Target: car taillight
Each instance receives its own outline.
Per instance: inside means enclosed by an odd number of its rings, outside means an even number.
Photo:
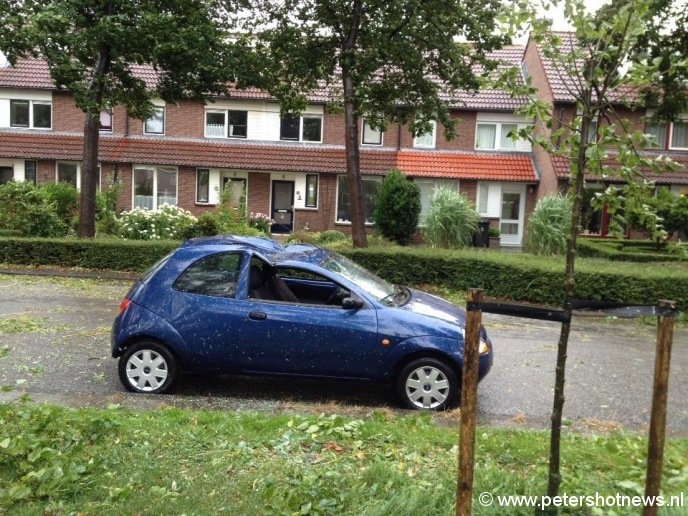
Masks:
[[[119,311],[120,315],[124,313],[131,303],[131,300],[126,298],[124,299],[123,299],[119,306]]]

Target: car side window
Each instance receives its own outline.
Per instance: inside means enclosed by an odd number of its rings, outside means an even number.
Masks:
[[[216,297],[235,298],[239,267],[241,263],[242,253],[218,253],[198,260],[185,270],[176,281],[173,288],[178,291]]]

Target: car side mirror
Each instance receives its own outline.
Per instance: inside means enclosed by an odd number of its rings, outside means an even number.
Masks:
[[[349,310],[353,309],[357,309],[363,307],[363,301],[359,299],[351,298],[353,297],[347,297],[342,300],[341,304],[342,308]]]

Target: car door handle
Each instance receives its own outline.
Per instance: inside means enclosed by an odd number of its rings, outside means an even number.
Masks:
[[[267,319],[267,314],[263,312],[257,311],[253,311],[248,314],[249,319],[256,320],[263,320]]]

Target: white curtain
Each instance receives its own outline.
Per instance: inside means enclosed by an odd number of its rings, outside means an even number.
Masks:
[[[476,149],[495,149],[496,126],[495,124],[478,124],[477,126]]]

